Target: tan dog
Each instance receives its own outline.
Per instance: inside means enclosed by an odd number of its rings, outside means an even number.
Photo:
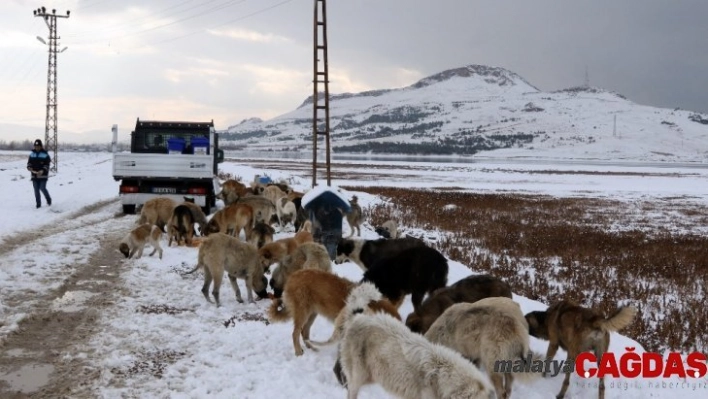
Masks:
[[[236,202],[250,205],[253,209],[253,225],[258,222],[263,222],[270,225],[271,218],[276,212],[276,205],[262,195],[249,195],[241,198]]]
[[[141,210],[141,215],[136,224],[143,224],[147,223],[157,225],[164,233],[165,227],[171,218],[174,208],[178,205],[175,201],[167,197],[158,197],[146,201]]]
[[[275,297],[280,297],[287,280],[290,275],[298,270],[309,268],[314,268],[329,272],[332,270],[331,263],[328,253],[325,247],[319,243],[309,242],[298,246],[291,255],[287,255],[282,258],[279,265],[275,270],[271,279],[270,285],[274,292]]]
[[[525,317],[529,326],[529,332],[531,336],[550,341],[545,359],[553,359],[559,347],[567,351],[567,360],[576,359],[580,353],[592,350],[600,363],[603,354],[608,351],[610,340],[610,332],[618,331],[629,325],[635,317],[637,310],[631,306],[619,308],[608,318],[594,310],[582,307],[572,302],[564,300],[552,305],[545,311],[536,311],[528,313]],[[561,390],[555,398],[562,399],[569,385],[570,374],[566,374]],[[599,398],[603,399],[605,390],[604,379],[600,377],[599,386]]]
[[[168,247],[170,246],[174,238],[178,247],[182,241],[191,246],[194,233],[194,222],[193,215],[189,207],[184,205],[178,205],[174,210],[168,226],[168,232],[169,236]]]
[[[237,278],[244,279],[246,283],[248,302],[255,303],[252,293],[254,289],[260,299],[267,297],[266,285],[267,281],[264,275],[262,266],[258,263],[257,248],[251,244],[221,233],[215,233],[204,239],[199,249],[197,266],[186,274],[190,274],[204,267],[204,281],[202,292],[207,301],[211,303],[208,290],[213,278],[214,284],[212,292],[217,306],[220,306],[219,293],[225,270],[239,303],[244,303],[237,282]]]
[[[318,314],[333,322],[340,312],[344,308],[347,297],[356,284],[353,282],[328,272],[317,269],[302,269],[292,274],[285,285],[282,299],[275,299],[268,310],[268,315],[271,322],[283,322],[293,318],[294,327],[292,337],[296,357],[304,353],[300,341],[300,335],[308,348],[313,349],[310,343],[310,329]]]
[[[529,342],[528,325],[519,305],[510,298],[502,297],[491,297],[482,299],[474,303],[460,303],[452,305],[432,324],[424,337],[431,342],[441,344],[460,353],[465,358],[472,359],[477,367],[481,364],[490,377],[498,399],[510,399],[514,378],[519,377],[529,382],[540,377],[537,373],[523,372],[514,372],[510,369],[496,372],[495,365],[497,361],[513,362],[525,358],[529,353]]]
[[[356,229],[357,232],[357,236],[361,236],[360,231],[360,226],[363,221],[363,214],[361,208],[358,203],[358,197],[354,195],[350,201],[350,205],[351,209],[349,213],[346,214],[346,218],[351,230],[348,237],[352,237]]]
[[[298,246],[297,241],[292,237],[277,240],[263,245],[258,251],[261,265],[267,270],[273,264],[281,261],[285,256],[293,253]]]
[[[306,220],[301,226],[298,232],[306,231],[307,232],[312,233],[312,223],[310,220]]]
[[[221,192],[217,194],[217,198],[221,198],[226,206],[230,205],[234,203],[240,198],[247,194],[250,191],[248,187],[242,183],[232,179],[230,179],[223,183],[221,187]]]
[[[302,230],[295,234],[293,238],[298,244],[299,245],[309,242],[313,242],[313,237],[310,231]]]
[[[258,222],[254,227],[251,233],[251,237],[247,241],[253,244],[258,248],[262,248],[265,244],[273,242],[273,236],[275,233],[275,229],[271,226],[262,222]]]
[[[228,206],[216,212],[207,225],[205,235],[216,233],[223,233],[238,237],[243,228],[248,239],[251,235],[253,215],[253,208],[246,204],[237,203]]]
[[[137,254],[136,259],[138,259],[142,256],[145,244],[149,244],[153,247],[154,251],[148,255],[151,256],[155,254],[155,252],[159,252],[159,258],[162,259],[163,250],[162,249],[159,242],[162,236],[163,232],[158,226],[146,223],[133,229],[129,234],[124,237],[119,246],[120,252],[124,254],[126,258],[132,258]]]

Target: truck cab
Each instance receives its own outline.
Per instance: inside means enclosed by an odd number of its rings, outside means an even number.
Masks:
[[[220,190],[217,165],[224,160],[223,151],[218,148],[218,135],[215,131],[213,122],[153,121],[141,121],[138,117],[135,129],[131,133],[130,152],[117,153],[115,144],[117,140],[117,125],[113,125],[113,178],[120,183],[119,193],[124,213],[134,214],[137,208],[150,199],[157,197],[169,197],[178,202],[184,201],[184,197],[193,198],[195,203],[203,208],[205,214],[209,214],[215,205],[216,195]]]

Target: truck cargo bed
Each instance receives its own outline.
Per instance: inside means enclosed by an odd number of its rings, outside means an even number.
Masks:
[[[184,154],[152,154],[130,153],[115,153],[113,163],[113,177],[117,180],[128,178],[148,177],[157,178],[181,178],[210,179],[214,177],[214,159],[212,155]]]

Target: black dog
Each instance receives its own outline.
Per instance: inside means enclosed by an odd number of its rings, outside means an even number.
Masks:
[[[377,260],[364,274],[363,281],[372,282],[386,298],[399,307],[405,295],[412,293],[412,301],[415,311],[419,308],[426,293],[431,293],[439,288],[445,287],[447,283],[448,269],[447,259],[435,249],[425,246],[419,246],[404,250],[393,256]]]

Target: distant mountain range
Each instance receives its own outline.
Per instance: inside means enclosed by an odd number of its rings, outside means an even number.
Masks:
[[[333,152],[389,154],[444,155],[473,155],[477,157],[531,157],[687,161],[702,161],[708,158],[708,116],[686,110],[658,108],[636,104],[619,94],[594,87],[577,87],[551,92],[541,91],[517,74],[502,68],[477,65],[470,65],[460,68],[447,70],[425,78],[405,88],[330,95],[330,138]],[[312,97],[308,97],[296,110],[269,120],[252,118],[230,127],[220,136],[224,144],[257,151],[312,151]]]

